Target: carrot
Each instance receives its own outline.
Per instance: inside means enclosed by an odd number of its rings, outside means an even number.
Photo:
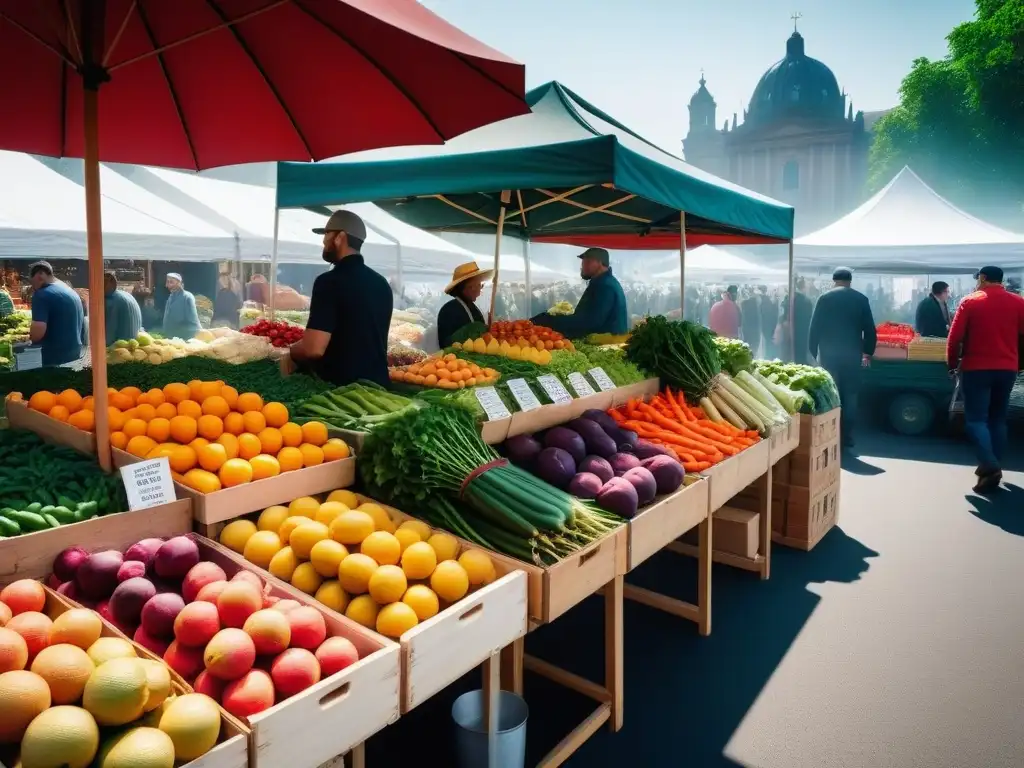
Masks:
[[[715,437],[711,438],[698,429],[693,428],[696,422],[688,422],[685,426],[664,418],[648,405],[639,406],[640,411],[651,416],[653,423],[671,433],[677,434],[706,446],[713,452],[716,451],[730,455],[734,455],[739,452],[736,448],[725,442],[723,438],[710,430]]]
[[[626,421],[626,417],[617,409],[610,409],[606,412],[620,425]]]
[[[708,462],[683,462],[684,469],[689,472],[698,472],[703,471],[711,467],[713,465]]]
[[[685,405],[681,405],[672,397],[670,389],[666,385],[665,392],[665,399],[671,406],[673,412],[680,423],[685,423],[688,421],[694,421],[692,414],[689,413]]]

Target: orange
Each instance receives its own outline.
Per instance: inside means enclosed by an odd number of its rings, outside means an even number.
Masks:
[[[283,446],[283,439],[279,430],[272,427],[268,427],[258,433],[258,437],[262,446],[262,452],[274,456],[280,451]]]
[[[180,473],[185,473],[194,468],[197,462],[197,456],[195,451],[190,447],[183,445],[177,445],[172,448],[169,454],[169,463],[172,471]]]
[[[120,392],[115,392],[109,395],[108,400],[110,404],[124,411],[134,407],[136,402],[130,397],[125,395]]]
[[[190,393],[189,397],[197,402],[201,402],[203,398],[202,391],[202,386],[203,382],[197,379],[189,381],[187,385]]]
[[[200,469],[193,469],[184,474],[182,480],[184,484],[202,493],[212,493],[221,489],[222,485],[220,480],[216,474]]]
[[[170,438],[170,423],[168,419],[162,418],[154,418],[148,422],[146,433],[152,439],[160,443],[165,442]]]
[[[137,408],[132,408],[122,412],[122,416],[125,422],[129,420],[134,418],[138,418],[137,413]]]
[[[221,419],[214,415],[207,414],[200,417],[197,421],[197,429],[199,435],[209,440],[216,440],[223,432],[223,423]]]
[[[176,442],[183,445],[187,445],[195,439],[198,432],[198,428],[196,420],[190,416],[180,415],[176,415],[169,419],[170,431],[171,438]]]
[[[221,387],[219,394],[228,404],[230,408],[234,409],[238,400],[239,394],[235,388],[226,385]]]
[[[253,469],[249,462],[240,458],[238,459],[229,459],[223,464],[218,473],[218,477],[224,487],[231,487],[250,482],[253,478]]]
[[[277,458],[282,471],[290,471],[299,469],[303,467],[303,455],[301,451],[298,447],[285,447],[278,453]]]
[[[327,441],[328,437],[326,426],[319,422],[311,421],[302,425],[303,442],[317,446],[321,446]]]
[[[201,437],[197,437],[188,443],[189,447],[191,447],[198,453],[202,447],[210,444],[210,441]]]
[[[155,417],[164,418],[170,420],[177,416],[177,410],[175,405],[165,402],[155,407]],[[145,404],[140,404],[139,408],[140,408]],[[151,404],[150,407],[154,407]]]
[[[110,434],[110,440],[111,446],[122,450],[126,447],[128,440],[127,435],[122,431],[115,431]]]
[[[145,458],[156,446],[156,441],[145,435],[139,435],[128,440],[124,450],[133,455],[140,458]]]
[[[164,386],[162,391],[166,401],[176,405],[190,398],[190,391],[187,385],[180,383],[172,383]]]
[[[57,404],[62,405],[72,414],[81,408],[82,396],[76,391],[72,389],[66,389],[57,396]]]
[[[278,460],[274,456],[265,454],[260,454],[249,460],[252,470],[252,479],[257,480],[278,475],[281,470]]]
[[[282,436],[283,445],[287,447],[298,447],[303,441],[302,432],[301,427],[297,424],[292,422],[288,422],[279,428]]]
[[[40,391],[33,394],[29,400],[29,407],[34,410],[44,413],[48,413],[57,403],[57,398],[53,393],[46,391]]]
[[[123,426],[122,430],[128,439],[141,435],[145,435],[147,432],[147,423],[141,419],[133,418],[126,421]]]
[[[239,458],[247,460],[252,458],[262,452],[262,445],[259,439],[256,435],[249,433],[244,433],[238,437],[238,454]]]
[[[69,408],[59,404],[51,408],[48,414],[53,419],[66,423],[70,415]]]
[[[224,446],[226,452],[229,459],[238,457],[240,449],[239,439],[235,436],[230,434],[223,434],[215,441]]]
[[[94,411],[94,396],[90,395],[83,398],[81,408],[87,410]]]
[[[203,400],[202,405],[202,410],[204,414],[212,415],[221,419],[227,415],[230,411],[230,407],[224,399],[218,395],[210,395]]]
[[[200,386],[200,392],[201,398],[196,398],[205,403],[206,399],[216,396],[218,396],[223,385],[222,382],[216,381],[210,382],[202,382]]]
[[[352,454],[349,447],[341,438],[330,438],[322,447],[325,461],[332,461],[347,458]]]
[[[307,443],[304,443],[298,447],[303,457],[303,466],[308,467],[315,466],[323,463],[325,458],[324,451],[318,446]]]
[[[228,459],[228,456],[224,446],[219,443],[210,443],[196,450],[197,457],[199,465],[205,470],[212,472],[217,472]]]
[[[173,454],[174,444],[164,443],[162,444],[158,444],[149,452],[145,458],[150,459],[165,457],[169,457]]]
[[[126,420],[120,410],[112,406],[108,406],[108,428],[112,431],[118,431],[122,429]]]
[[[267,427],[266,420],[261,411],[248,411],[243,414],[243,422],[246,432],[257,434]]]
[[[154,388],[145,393],[145,401],[154,407],[158,407],[166,402],[164,391],[158,388]]]
[[[92,431],[94,428],[94,412],[85,409],[74,412],[70,416],[67,423],[83,431]]]
[[[252,411],[261,411],[263,406],[263,401],[261,396],[256,393],[248,392],[239,395],[235,408],[240,412],[245,413]]]
[[[200,404],[192,400],[184,400],[177,404],[177,414],[187,416],[197,420],[203,413]]]
[[[271,402],[264,405],[262,412],[269,427],[280,427],[287,423],[289,416],[287,408],[281,402]]]
[[[132,401],[133,405],[137,403],[141,394],[141,390],[139,388],[132,386],[128,386],[120,389],[120,394],[130,398]]]
[[[224,431],[233,435],[238,435],[245,431],[243,414],[236,412],[230,412],[224,418]]]
[[[135,416],[144,421],[148,422],[157,417],[155,406],[147,404],[144,404],[134,407]],[[132,409],[130,405],[128,409]],[[122,410],[126,410],[123,407]]]

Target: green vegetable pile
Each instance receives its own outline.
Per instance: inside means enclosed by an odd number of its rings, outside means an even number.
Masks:
[[[714,343],[718,350],[722,363],[722,370],[726,371],[730,376],[735,377],[742,371],[753,371],[753,356],[751,348],[747,343],[740,340],[715,336]]]
[[[801,413],[819,414],[825,413],[841,405],[836,385],[830,374],[822,368],[794,363],[786,363],[778,361],[757,361],[756,366],[757,372],[772,382],[786,387],[792,391],[806,394],[800,408]]]
[[[589,363],[585,370],[595,367],[601,367],[617,387],[626,386],[643,380],[647,377],[638,367],[627,359],[623,349],[615,346],[594,346],[579,342],[574,342],[578,354],[583,354]]]
[[[364,381],[347,385],[309,398],[298,408],[296,421],[300,423],[312,420],[320,421],[330,427],[365,432],[369,432],[385,421],[414,407],[413,400],[391,392],[372,382]]]
[[[711,390],[715,377],[722,371],[722,362],[711,331],[703,326],[687,321],[671,321],[660,315],[649,316],[635,328],[626,347],[626,357],[644,371],[661,379],[661,383],[683,391],[687,398],[694,403],[707,396]]]
[[[47,443],[30,431],[5,429],[0,431],[0,537],[6,538],[83,521],[99,515],[122,511],[128,508],[123,485],[118,474],[104,475],[94,458],[79,453],[70,448]],[[59,477],[59,492],[53,489]]]
[[[14,312],[6,316],[0,317],[0,342],[4,342],[9,343],[27,341],[31,319],[29,315],[18,312]]]
[[[409,514],[427,514],[431,522],[480,545],[538,565],[550,564],[592,543],[622,525],[622,520],[547,484],[532,475],[504,461],[480,439],[473,417],[465,410],[443,406],[430,406],[409,411],[385,422],[366,438],[358,465],[368,494],[403,508]]]

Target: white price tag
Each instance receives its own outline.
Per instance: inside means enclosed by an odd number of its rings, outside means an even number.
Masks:
[[[598,385],[602,391],[608,391],[616,388],[616,386],[604,370],[600,367],[596,367],[589,370],[590,375]]]
[[[127,465],[120,469],[130,510],[134,511],[172,502],[176,500],[168,458],[163,457],[153,460]]]
[[[519,378],[510,380],[507,382],[509,389],[520,406],[521,410],[525,412],[541,407],[542,405],[536,395],[529,386],[525,379]]]
[[[494,387],[476,387],[474,390],[477,400],[483,408],[489,421],[494,421],[509,418],[511,414],[498,394]]]
[[[584,397],[594,395],[595,391],[588,381],[585,378],[582,373],[576,372],[568,374],[568,380],[570,384],[576,392],[578,397]]]
[[[538,377],[537,381],[541,385],[554,404],[571,402],[573,398],[566,388],[556,376],[552,374],[547,374]]]

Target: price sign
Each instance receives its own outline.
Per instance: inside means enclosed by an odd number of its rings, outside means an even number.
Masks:
[[[593,379],[598,385],[602,391],[608,391],[616,388],[616,386],[605,371],[600,367],[596,367],[589,370],[589,373]]]
[[[576,392],[578,397],[584,397],[594,395],[595,391],[590,384],[580,372],[573,372],[568,375],[568,380],[570,384]]]
[[[554,404],[563,403],[572,401],[572,396],[557,377],[552,374],[547,374],[538,377],[537,381],[541,385]]]
[[[172,481],[168,457],[162,457],[149,461],[126,465],[120,470],[125,488],[129,507],[133,511],[176,501],[176,497]]]
[[[509,389],[518,403],[522,411],[526,412],[541,407],[541,403],[524,378],[511,379],[507,382]]]
[[[477,400],[483,408],[489,421],[494,421],[509,418],[511,414],[498,394],[494,387],[478,387],[474,389]]]

